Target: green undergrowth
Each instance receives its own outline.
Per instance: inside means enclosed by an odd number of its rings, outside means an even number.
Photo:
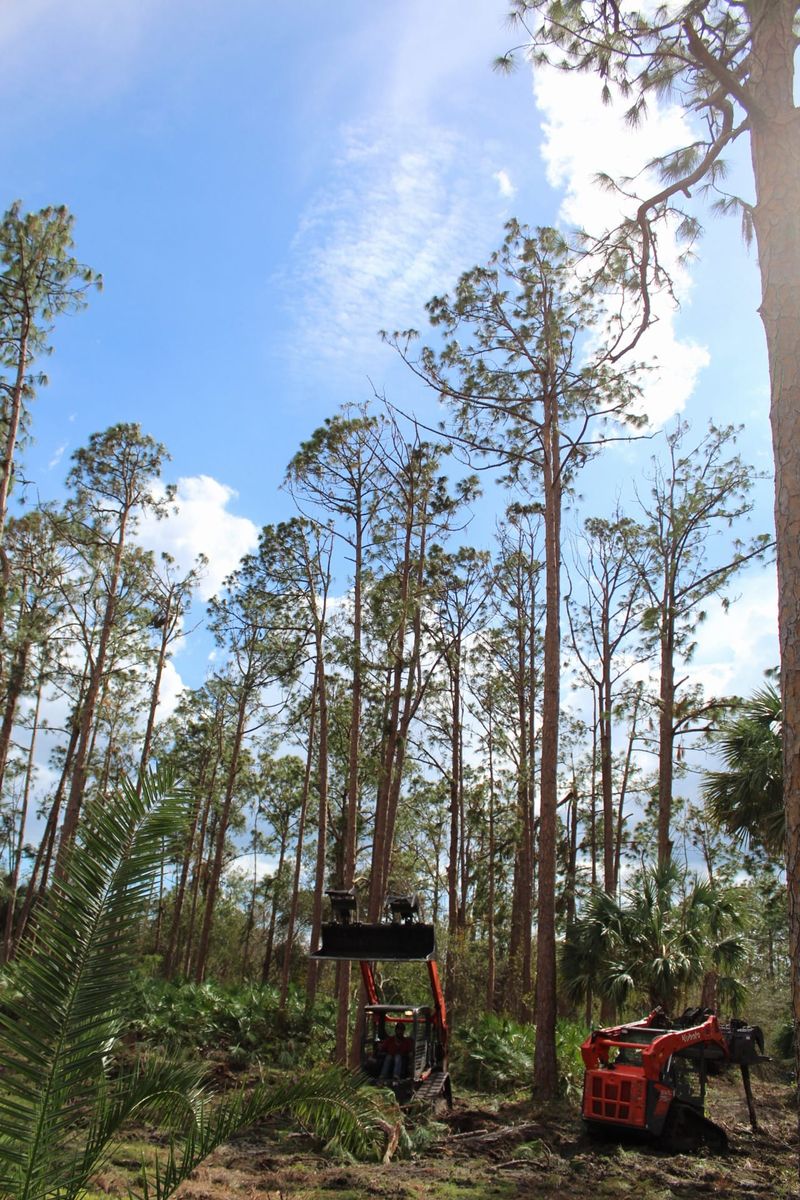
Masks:
[[[278,989],[270,986],[248,985],[231,988],[213,983],[170,983],[139,977],[131,990],[129,1037],[172,1053],[222,1051],[234,1068],[261,1065],[284,1069],[312,1066],[330,1060],[335,1024],[334,1002],[327,998],[319,999],[311,1009],[306,1008],[304,992],[290,988],[286,1009],[281,1012]]]
[[[451,1065],[456,1083],[486,1094],[508,1094],[529,1087],[533,1076],[535,1045],[535,1026],[516,1022],[509,1017],[486,1014],[475,1021],[455,1030]],[[580,1046],[588,1033],[583,1025],[563,1020],[558,1022],[556,1043],[559,1078],[562,1095],[571,1099],[579,1094],[583,1073]]]

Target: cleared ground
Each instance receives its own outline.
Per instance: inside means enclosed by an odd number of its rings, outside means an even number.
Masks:
[[[226,1196],[255,1200],[359,1200],[365,1196],[391,1200],[502,1200],[526,1197],[583,1200],[630,1196],[642,1200],[758,1197],[797,1198],[797,1119],[790,1085],[753,1078],[761,1131],[751,1131],[739,1078],[733,1073],[712,1084],[708,1114],[727,1130],[731,1150],[722,1156],[672,1155],[640,1143],[597,1142],[584,1134],[575,1104],[545,1110],[526,1100],[493,1103],[478,1097],[458,1098],[453,1113],[441,1120],[420,1119],[410,1130],[405,1156],[385,1165],[332,1162],[310,1138],[287,1125],[270,1123],[218,1151],[177,1193],[184,1200],[225,1200]],[[142,1161],[153,1149],[143,1135],[123,1145],[105,1172],[95,1180],[92,1197],[126,1195]]]

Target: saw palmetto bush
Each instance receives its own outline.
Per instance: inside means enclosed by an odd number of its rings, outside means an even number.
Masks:
[[[138,975],[133,981],[129,996],[130,1033],[139,1041],[172,1053],[223,1050],[240,1061],[280,1068],[312,1067],[330,1058],[335,1027],[335,1000],[321,995],[309,1010],[306,993],[301,988],[290,988],[285,1007],[281,1007],[279,989],[273,986],[248,983],[237,986],[216,983],[172,982]]]
[[[491,1093],[506,1093],[531,1086],[535,1045],[535,1027],[499,1014],[487,1013],[458,1030],[454,1041],[453,1072],[464,1086]],[[573,1097],[583,1073],[580,1046],[587,1032],[584,1026],[560,1019],[557,1024],[556,1044],[560,1091],[567,1096]]]
[[[300,1081],[277,1088],[263,1085],[216,1100],[204,1089],[202,1064],[173,1063],[164,1058],[145,1057],[131,1067],[119,1068],[112,1054],[114,1043],[128,1023],[127,996],[135,956],[136,934],[166,842],[180,833],[186,817],[187,799],[166,776],[155,773],[143,780],[139,795],[131,784],[123,784],[113,799],[92,806],[70,854],[64,876],[56,882],[38,914],[33,934],[9,972],[0,1025],[0,1197],[16,1200],[69,1200],[79,1197],[104,1162],[121,1128],[133,1117],[160,1124],[170,1132],[167,1145],[147,1177],[142,1171],[140,1195],[164,1200],[204,1157],[238,1130],[270,1112],[290,1111],[324,1137],[360,1156],[376,1152],[385,1137],[387,1099],[378,1092],[361,1088],[346,1072],[310,1071]]]
[[[535,1028],[531,1025],[521,1024],[503,1015],[485,1014],[476,1021],[459,1030],[455,1047],[454,1069],[458,1077],[467,1086],[483,1092],[506,1092],[525,1086],[532,1078],[535,1043]]]

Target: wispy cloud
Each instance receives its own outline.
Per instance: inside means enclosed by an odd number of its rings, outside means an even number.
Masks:
[[[502,226],[494,179],[483,150],[463,135],[442,127],[394,127],[388,132],[377,123],[344,129],[341,148],[328,181],[304,213],[293,247],[293,265],[285,282],[301,337],[295,348],[306,354],[311,350],[326,360],[350,360],[355,354],[366,365],[375,358],[379,328],[395,329],[424,322],[424,302],[449,286],[460,272],[479,260],[498,238]]]
[[[124,86],[131,66],[148,44],[147,35],[153,21],[163,7],[163,0],[116,0],[112,5],[105,0],[6,0],[0,7],[0,46],[3,52],[4,70],[0,79],[0,94],[12,94],[19,103],[21,96],[35,100],[44,92],[60,94],[62,101],[93,101]],[[37,89],[31,89],[31,79],[37,80]]]
[[[52,470],[60,463],[67,448],[68,443],[65,442],[58,446],[48,462],[48,469]]]
[[[507,199],[512,199],[516,195],[517,190],[506,170],[502,169],[494,173],[493,177],[497,183],[500,195]]]
[[[675,106],[665,107],[653,102],[646,125],[634,130],[624,123],[622,104],[606,106],[600,103],[600,83],[594,76],[560,72],[549,68],[534,69],[534,98],[543,115],[543,140],[541,151],[551,185],[564,191],[559,217],[566,223],[600,234],[635,212],[635,202],[599,186],[596,178],[601,172],[615,179],[636,175],[634,189],[642,196],[658,191],[655,173],[641,170],[652,159],[691,140],[691,132],[683,112]],[[710,362],[706,347],[677,336],[675,306],[667,295],[654,298],[655,323],[636,348],[639,357],[656,364],[644,379],[644,409],[653,424],[660,425],[683,409],[696,384],[699,372]],[[678,301],[688,302],[691,285],[689,273],[680,260],[677,239],[666,234],[659,239],[659,257],[672,278]]]

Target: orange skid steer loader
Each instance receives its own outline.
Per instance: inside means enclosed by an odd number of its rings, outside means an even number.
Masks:
[[[617,1134],[632,1132],[647,1134],[680,1152],[704,1146],[716,1151],[727,1149],[726,1133],[705,1115],[706,1077],[735,1064],[740,1067],[752,1127],[757,1128],[749,1074],[749,1066],[765,1061],[762,1029],[737,1020],[722,1026],[715,1015],[705,1010],[687,1010],[680,1019],[671,1020],[658,1007],[643,1020],[618,1027],[595,1030],[580,1048],[585,1067],[582,1117],[592,1133]]]

